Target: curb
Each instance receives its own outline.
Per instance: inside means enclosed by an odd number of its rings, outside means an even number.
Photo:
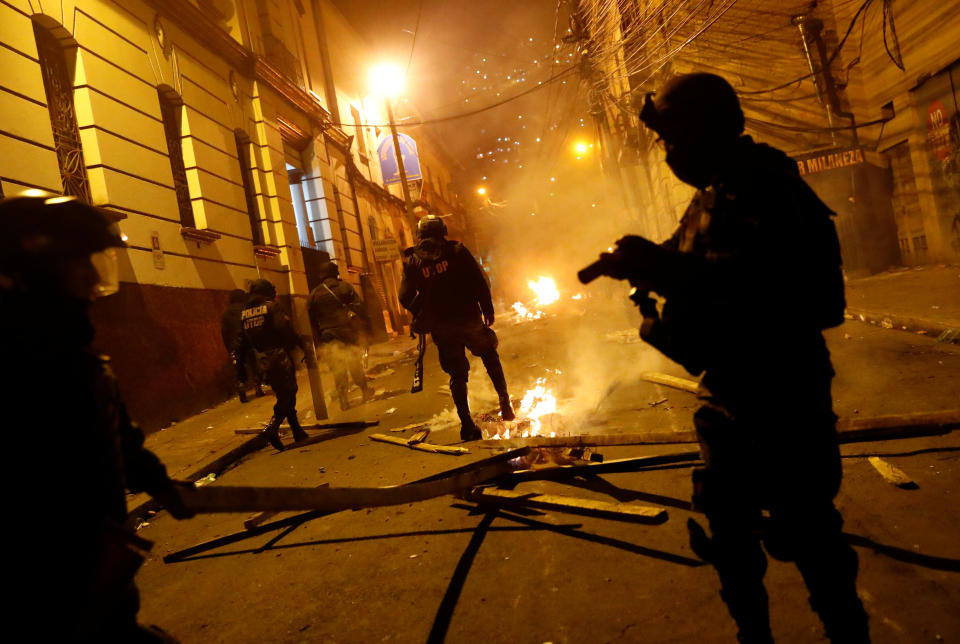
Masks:
[[[245,441],[236,447],[220,455],[213,460],[201,465],[182,479],[190,482],[194,482],[212,474],[219,476],[229,467],[245,456],[265,447],[267,443],[266,437],[258,434]],[[140,521],[144,520],[149,512],[156,512],[164,508],[159,502],[149,497],[138,505],[128,508],[128,514],[127,525],[136,526]]]
[[[943,343],[951,343],[960,344],[960,321],[950,324],[953,321],[918,318],[853,308],[847,308],[845,318],[867,323],[888,329],[906,331],[928,336]]]

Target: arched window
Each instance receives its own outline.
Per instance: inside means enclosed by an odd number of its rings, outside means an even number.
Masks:
[[[73,65],[68,65],[68,54],[73,62],[76,58],[76,47],[64,45],[50,30],[35,22],[34,31],[55,147],[61,175],[64,195],[75,196],[89,204],[91,200],[89,186],[82,150],[73,97]]]
[[[182,108],[183,102],[180,96],[169,86],[161,85],[157,89],[174,186],[177,199],[181,225],[188,228],[195,228],[196,224],[191,202],[183,155],[182,140]]]

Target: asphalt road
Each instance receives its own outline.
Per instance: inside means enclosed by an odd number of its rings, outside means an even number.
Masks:
[[[403,506],[339,513],[217,548],[176,563],[164,564],[162,555],[240,530],[247,515],[205,515],[181,523],[159,513],[139,533],[157,544],[137,577],[142,596],[141,622],[157,624],[184,642],[699,642],[734,642],[735,629],[718,595],[715,574],[690,551],[685,528],[690,490],[688,466],[552,483],[522,483],[517,489],[666,506],[670,518],[660,525],[643,525],[558,513],[487,512],[449,496]],[[861,562],[859,586],[869,613],[874,642],[954,641],[960,631],[960,527],[954,495],[960,481],[960,434],[844,446],[845,481],[838,501]],[[598,316],[573,307],[557,317],[515,325],[504,319],[497,323],[508,381],[517,399],[540,378],[558,396],[558,430],[599,433],[687,430],[696,401],[690,394],[639,381],[638,373],[650,369],[685,375],[632,338],[632,312],[618,308]],[[330,439],[278,453],[269,448],[247,457],[217,480],[229,485],[393,485],[439,472],[490,454],[478,448],[461,457],[422,453],[368,440],[367,435],[434,417],[435,428],[452,417],[450,396],[439,389],[445,381],[432,346],[428,352],[424,393],[409,395],[410,362],[393,365],[393,372],[374,380],[382,399],[334,417],[342,419],[381,418],[381,425],[358,433],[312,433]],[[851,321],[827,334],[838,374],[834,388],[837,412],[844,416],[960,408],[960,347]],[[771,561],[767,577],[774,633],[779,642],[822,641],[821,627],[809,608],[801,577],[792,565]],[[905,491],[884,481],[865,458],[879,453],[913,477],[919,489]],[[475,360],[472,385],[475,413],[493,407],[495,398],[479,362]],[[676,446],[600,448],[606,459],[674,451]],[[431,443],[457,443],[456,428],[434,430]]]

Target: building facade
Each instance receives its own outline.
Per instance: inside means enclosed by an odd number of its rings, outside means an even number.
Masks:
[[[401,331],[407,320],[396,300],[400,271],[399,261],[377,261],[372,242],[393,239],[400,247],[414,240],[403,202],[383,186],[378,163],[370,156],[383,132],[381,115],[364,89],[369,49],[329,1],[317,0],[81,0],[52,3],[33,0],[1,0],[0,15],[0,190],[8,196],[31,187],[74,195],[115,216],[130,245],[121,255],[121,291],[94,305],[98,347],[112,357],[133,416],[151,430],[224,399],[231,393],[229,364],[218,330],[229,292],[262,277],[274,282],[300,333],[309,335],[305,303],[319,263],[332,258],[368,303],[378,340]],[[437,176],[451,171],[436,165],[443,151],[431,151],[435,159],[425,164]]]
[[[622,195],[625,208],[644,233],[660,240],[670,233],[693,191],[672,177],[653,141],[636,119],[644,94],[657,91],[675,74],[699,71],[718,73],[728,79],[740,95],[747,121],[747,133],[790,154],[808,181],[836,213],[847,273],[872,273],[897,265],[960,261],[960,70],[954,38],[960,27],[960,2],[935,0],[881,0],[806,2],[795,0],[742,0],[690,5],[680,2],[607,2],[580,0],[573,37],[582,44],[590,100],[610,182]]]

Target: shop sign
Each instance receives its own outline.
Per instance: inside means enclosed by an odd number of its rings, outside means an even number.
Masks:
[[[380,240],[372,240],[371,245],[373,250],[375,261],[380,262],[387,262],[396,260],[400,258],[399,248],[395,239],[382,239]]]
[[[854,166],[864,163],[864,156],[861,148],[852,148],[843,150],[834,150],[821,153],[805,158],[796,160],[798,167],[801,176],[831,170]]]
[[[929,103],[927,125],[928,130],[927,137],[932,154],[942,161],[946,161],[949,157],[951,152],[951,142],[948,115],[943,103],[938,99],[934,99]]]

